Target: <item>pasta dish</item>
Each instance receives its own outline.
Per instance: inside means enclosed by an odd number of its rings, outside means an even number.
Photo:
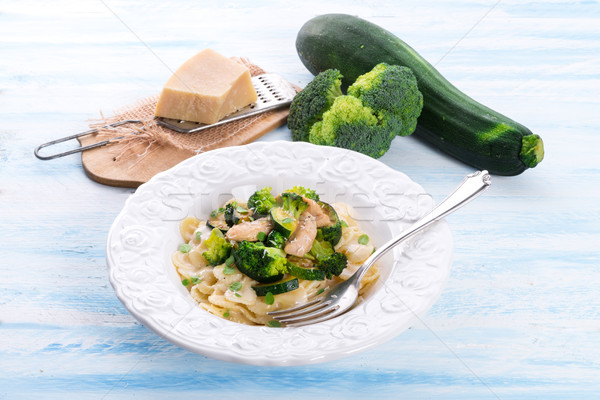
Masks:
[[[348,279],[376,249],[369,237],[352,217],[350,207],[342,203],[329,204],[320,200],[314,189],[295,187],[274,196],[269,186],[257,191],[247,199],[231,199],[203,219],[190,216],[181,221],[179,227],[182,243],[172,256],[172,261],[184,285],[200,307],[217,316],[239,323],[277,327],[279,323],[268,316],[266,312],[289,308],[310,301],[341,281]],[[379,270],[375,266],[370,268],[361,283],[359,301],[379,277]]]

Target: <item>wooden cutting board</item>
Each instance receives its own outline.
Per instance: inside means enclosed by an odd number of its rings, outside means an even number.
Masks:
[[[110,186],[135,188],[146,182],[156,174],[163,171],[196,154],[195,150],[181,148],[171,145],[161,145],[153,144],[148,148],[148,144],[140,143],[133,145],[118,142],[82,152],[82,165],[88,177],[97,182]],[[203,151],[224,147],[247,144],[259,138],[268,132],[282,125],[286,122],[290,107],[280,109],[268,111],[233,135],[224,135],[225,139],[220,141],[212,146],[203,146]],[[101,141],[94,133],[77,139],[81,145],[86,146]],[[201,131],[190,135],[201,135]],[[189,134],[172,133],[176,135],[189,135]]]

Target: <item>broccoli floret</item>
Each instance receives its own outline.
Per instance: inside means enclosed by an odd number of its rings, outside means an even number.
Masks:
[[[347,95],[342,95],[336,91],[334,95],[324,87],[337,87],[333,82],[342,77],[337,70],[327,70],[322,72],[299,93],[291,104],[288,125],[292,133],[293,140],[303,140],[314,144],[334,146],[351,149],[376,158],[381,157],[389,148],[393,139],[398,135],[405,136],[415,131],[417,119],[421,112],[424,98],[418,88],[416,79],[409,68],[380,63],[371,71],[359,77],[349,89]]]
[[[351,96],[339,96],[334,102],[330,109],[323,114],[323,120],[315,123],[310,130],[309,141],[315,144],[335,146],[360,152],[375,158],[381,157],[389,148],[401,121],[389,113],[381,113],[382,119],[380,120],[370,107],[365,107],[358,98]]]
[[[401,136],[407,136],[414,132],[417,124],[417,120],[423,107],[423,97],[418,88],[417,81],[412,71],[408,67],[380,63],[369,72],[358,77],[356,81],[348,88],[348,94],[360,99],[364,105],[378,111],[386,111],[399,117],[402,122],[402,127],[397,134]]]
[[[202,253],[203,256],[210,265],[219,265],[225,262],[225,261],[230,255],[232,247],[226,240],[222,232],[218,229],[214,228],[209,236],[205,241],[205,244],[208,250]]]
[[[283,234],[282,235],[279,231],[273,230],[268,234],[268,235],[265,241],[265,245],[268,247],[272,247],[282,249],[284,248],[286,241],[286,239]]]
[[[308,208],[308,204],[302,199],[302,196],[295,193],[287,192],[283,192],[280,196],[282,208],[294,216],[295,219],[298,220],[301,214]]]
[[[345,254],[338,252],[334,252],[333,254],[322,261],[316,266],[323,271],[328,279],[330,279],[334,276],[340,275],[347,265],[347,257]]]
[[[239,271],[253,279],[261,283],[268,283],[275,282],[283,278],[283,275],[289,271],[288,262],[284,251],[280,249],[272,247],[266,247],[262,242],[257,242],[241,241],[233,253],[235,264]]]
[[[329,242],[334,246],[337,245],[342,235],[342,225],[338,215],[334,208],[330,204],[323,202],[318,202],[319,205],[323,211],[329,218],[330,224],[322,227],[317,230],[317,236]]]
[[[318,263],[332,255],[335,252],[330,242],[326,241],[319,235],[315,239],[312,244],[312,246],[308,253],[308,256]]]
[[[345,254],[337,252],[335,252],[330,242],[324,240],[318,236],[314,241],[310,250],[307,258],[313,258],[317,267],[324,272],[327,278],[330,279],[334,276],[338,276],[347,266],[347,258]]]
[[[270,187],[266,187],[256,191],[248,200],[247,204],[249,208],[254,210],[254,212],[258,214],[265,215],[269,214],[270,209],[277,203],[271,191],[273,189]]]
[[[319,201],[319,196],[316,192],[315,190],[307,188],[300,186],[295,186],[291,189],[285,191],[298,194],[312,200]]]
[[[336,97],[342,95],[341,86],[342,75],[338,70],[330,69],[319,74],[301,91],[295,96],[290,106],[290,111],[288,119],[288,126],[292,133],[292,137],[294,141],[308,141],[310,129],[313,124],[321,119],[324,112],[331,107]]]

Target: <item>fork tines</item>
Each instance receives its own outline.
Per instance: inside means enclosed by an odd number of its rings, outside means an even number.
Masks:
[[[288,326],[299,326],[321,322],[331,318],[332,317],[331,313],[339,308],[339,304],[333,307],[329,307],[331,300],[316,299],[299,306],[284,310],[267,312],[267,315],[271,316],[276,320]]]

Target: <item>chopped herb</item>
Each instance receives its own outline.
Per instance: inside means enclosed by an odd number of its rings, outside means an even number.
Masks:
[[[190,280],[186,278],[187,279],[184,279],[181,281],[184,286],[188,286],[190,284]]]
[[[245,214],[249,212],[250,211],[242,206],[237,206],[236,209],[237,212],[241,214]]]
[[[179,246],[179,251],[183,253],[188,253],[192,248],[190,244],[184,243]]]
[[[268,326],[271,327],[281,327],[281,323],[280,322],[275,320],[272,320],[268,322]]]
[[[229,266],[226,265],[223,269],[223,274],[227,275],[231,275],[235,273],[236,271],[237,270],[233,267]]]
[[[266,239],[267,235],[263,232],[259,232],[257,235],[257,239],[260,241],[264,241]]]
[[[369,236],[365,234],[361,234],[358,239],[358,243],[364,245],[368,244],[369,240]]]
[[[285,224],[288,223],[290,223],[294,221],[292,218],[288,217],[287,217],[285,218],[284,218],[281,222]]]
[[[223,317],[228,318],[229,318],[230,314],[230,310],[228,309],[223,313]]]
[[[348,223],[344,220],[341,220],[341,225],[344,227],[348,227]]]
[[[325,290],[326,289],[322,288],[315,294],[319,295],[322,294]]]
[[[242,287],[242,283],[238,281],[239,282],[235,282],[230,285],[230,290],[234,292],[239,291]]]
[[[238,293],[236,291],[235,296],[238,297],[243,297]]]
[[[217,217],[219,214],[224,212],[225,210],[225,208],[221,207],[221,208],[214,210],[210,213],[210,216],[213,218]]]
[[[195,235],[195,238],[197,242],[200,242],[201,240],[201,232],[199,231],[197,231]]]
[[[232,254],[231,256],[227,258],[225,262],[226,266],[231,266],[234,262],[234,258]]]
[[[274,304],[274,297],[273,293],[269,292],[267,292],[265,296],[265,302],[267,305],[271,305]]]
[[[191,283],[195,285],[196,284],[201,283],[203,279],[198,277],[192,277],[191,279]]]

